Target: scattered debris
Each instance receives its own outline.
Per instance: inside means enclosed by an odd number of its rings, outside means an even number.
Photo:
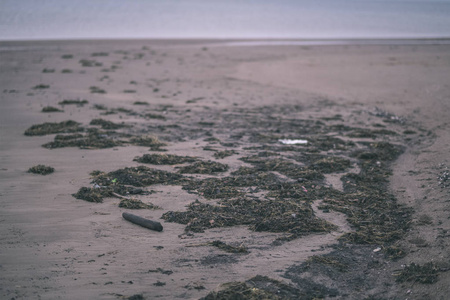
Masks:
[[[146,228],[157,231],[161,231],[163,230],[163,226],[158,222],[147,219],[144,218],[136,215],[124,212],[122,215],[124,219],[128,221]]]
[[[297,139],[280,139],[279,142],[286,145],[305,145],[309,142],[307,140]]]

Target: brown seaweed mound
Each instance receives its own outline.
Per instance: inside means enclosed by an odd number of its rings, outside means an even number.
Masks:
[[[54,168],[49,166],[41,165],[37,165],[30,168],[29,168],[28,172],[31,173],[43,175],[47,175],[52,173],[54,172]]]
[[[25,135],[30,136],[39,136],[58,133],[71,133],[76,132],[83,131],[83,127],[80,127],[80,123],[71,120],[67,120],[59,123],[45,123],[41,124],[33,125],[24,132]]]
[[[296,201],[285,201],[265,200],[245,198],[239,198],[235,199],[228,199],[220,201],[218,206],[204,203],[197,201],[189,205],[187,212],[167,212],[162,217],[165,221],[186,224],[186,231],[202,232],[206,229],[218,227],[226,227],[240,225],[248,225],[250,229],[255,231],[276,232],[284,232],[288,234],[283,239],[288,240],[315,232],[328,232],[334,229],[335,226],[325,221],[315,217],[313,210],[308,204]]]
[[[158,165],[172,165],[185,163],[189,162],[193,162],[197,160],[196,158],[187,156],[181,156],[169,154],[144,154],[143,156],[134,158],[134,162],[135,161],[142,163]]]
[[[199,161],[201,162],[196,162],[190,165],[182,167],[179,168],[179,172],[182,173],[189,173],[194,174],[192,173],[203,174],[212,174],[218,172],[225,172],[229,169],[228,165],[222,164],[217,162],[209,161]]]
[[[101,186],[108,186],[121,184],[124,185],[130,185],[136,187],[142,187],[151,185],[156,184],[180,184],[181,180],[183,177],[182,175],[165,171],[150,168],[143,166],[133,167],[121,169],[112,172],[106,173],[100,173],[94,177],[93,182]]]

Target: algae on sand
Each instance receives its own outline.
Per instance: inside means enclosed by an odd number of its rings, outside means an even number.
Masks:
[[[112,172],[106,173],[99,173],[93,177],[93,182],[101,186],[109,186],[118,184],[129,185],[136,187],[142,187],[151,185],[156,184],[180,184],[183,180],[183,176],[179,174],[169,172],[150,168],[143,166],[136,167],[132,167],[120,169]]]
[[[158,165],[171,165],[180,164],[188,162],[193,162],[197,160],[196,158],[187,156],[181,156],[169,154],[162,154],[156,153],[158,154],[144,154],[143,156],[134,158],[134,162],[135,161],[142,163]]]
[[[31,173],[43,175],[47,175],[52,173],[54,172],[54,168],[49,166],[41,165],[37,165],[30,168],[29,168],[28,172]]]
[[[181,167],[179,168],[179,172],[182,173],[188,173],[207,174],[211,174],[219,172],[225,172],[229,169],[228,165],[223,164],[221,163],[210,161],[199,161],[187,166]]]
[[[68,121],[63,121],[59,123],[46,123],[33,125],[24,132],[25,135],[30,136],[39,136],[58,133],[71,133],[76,132],[83,131],[83,127],[80,127],[81,124],[77,122],[70,120],[66,120]]]
[[[140,200],[136,199],[122,199],[119,204],[119,207],[123,208],[132,209],[151,209],[153,210],[161,208],[153,204],[144,203]]]
[[[242,198],[228,199],[221,200],[218,205],[211,205],[197,201],[190,204],[187,211],[183,212],[175,212],[171,211],[163,214],[162,218],[169,222],[176,222],[182,224],[186,224],[186,231],[202,232],[206,229],[220,227],[227,227],[241,225],[248,225],[251,230],[257,231],[287,233],[280,240],[289,240],[315,232],[328,232],[336,228],[335,226],[323,220],[316,217],[310,205],[304,202],[286,201],[264,200],[240,197]]]

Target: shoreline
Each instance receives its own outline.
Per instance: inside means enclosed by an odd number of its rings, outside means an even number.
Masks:
[[[413,37],[409,38],[404,38],[216,38],[218,39],[210,38],[92,38],[84,39],[80,38],[66,39],[28,39],[6,40],[0,40],[0,44],[28,44],[33,43],[42,44],[81,43],[110,43],[133,42],[170,43],[212,43],[219,46],[312,46],[326,46],[357,45],[446,45],[450,44],[450,37]]]

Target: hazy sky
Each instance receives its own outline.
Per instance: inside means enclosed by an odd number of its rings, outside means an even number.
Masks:
[[[191,38],[199,37],[214,38],[339,38],[422,37],[450,37],[450,0],[441,1],[429,0],[391,0],[387,1],[365,0],[202,0],[20,0],[0,0],[0,39],[63,39],[86,38]]]

